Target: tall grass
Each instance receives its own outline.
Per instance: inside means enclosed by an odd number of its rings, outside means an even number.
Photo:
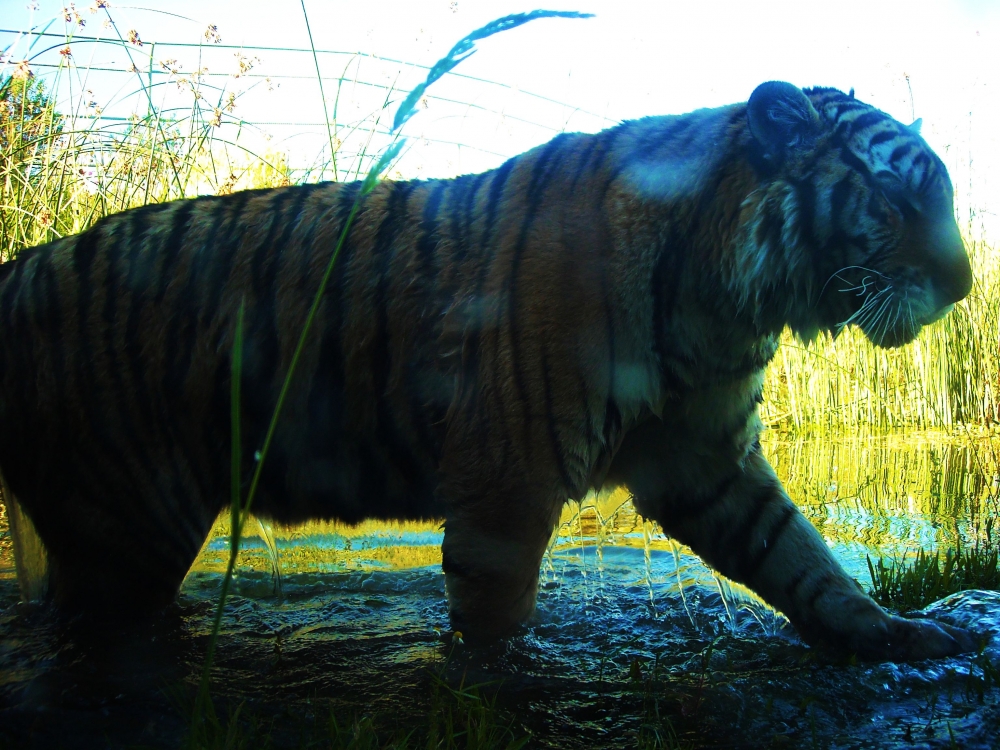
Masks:
[[[70,30],[56,69],[47,86],[35,74],[30,60],[17,64],[0,83],[0,261],[12,258],[22,249],[85,230],[100,218],[132,207],[208,193],[224,194],[240,188],[289,184],[292,175],[282,154],[260,154],[240,142],[241,128],[231,136],[223,124],[244,125],[233,113],[242,92],[209,82],[202,68],[186,75],[171,70],[171,81],[154,82],[149,72],[154,66],[153,54],[143,50],[136,31],[121,32],[106,4],[102,6],[113,35],[96,43],[123,53],[130,64],[132,91],[124,97],[133,104],[127,119],[102,118],[102,110],[86,86],[92,71],[75,64]],[[67,90],[76,96],[57,109],[49,92]],[[177,87],[169,106],[163,106],[162,86]]]
[[[82,231],[104,216],[136,206],[211,192],[222,194],[241,188],[289,184],[294,178],[283,156],[256,153],[238,141],[222,139],[220,125],[232,116],[236,93],[209,85],[199,71],[184,77],[189,95],[187,109],[162,109],[155,104],[153,86],[134,63],[136,110],[126,123],[108,124],[82,93],[65,111],[58,111],[49,95],[72,64],[72,55],[65,55],[49,90],[32,74],[30,65],[17,66],[0,84],[0,260],[12,259],[21,249]],[[827,427],[923,428],[972,424],[990,427],[1000,422],[1000,247],[976,241],[968,243],[977,280],[973,292],[949,317],[925,330],[914,344],[897,350],[877,350],[856,331],[847,331],[836,340],[824,338],[807,347],[789,338],[773,363],[767,381],[764,417],[771,425],[793,429]],[[468,712],[464,731],[492,731],[479,697],[461,686],[456,691],[441,683],[442,705],[430,732],[444,732],[437,747],[455,735],[449,705]],[[192,730],[192,746],[211,746],[221,727],[207,696],[207,678],[226,596],[222,593]],[[234,495],[229,566],[223,581],[230,581],[242,530],[251,509],[256,474],[247,495]],[[426,87],[469,54],[475,40],[509,27],[502,23],[476,31],[431,70]],[[347,729],[333,720],[330,735],[344,740],[344,746],[367,746],[358,733],[364,720]],[[398,110],[392,129],[397,130],[413,112],[424,87],[418,87]],[[380,157],[365,181],[369,191],[399,148]],[[966,557],[946,557],[941,578],[952,582]],[[117,38],[102,42],[134,53],[129,33],[121,34],[108,14]],[[899,577],[881,563],[871,574],[890,588]],[[238,375],[234,372],[234,424],[238,423]],[[330,160],[336,160],[336,137],[329,131]],[[256,469],[258,475],[268,448],[264,445]],[[238,711],[225,730],[226,738],[239,717]],[[268,436],[280,414],[279,402]],[[241,477],[240,466],[233,466],[234,477]],[[334,251],[326,275],[337,258]]]

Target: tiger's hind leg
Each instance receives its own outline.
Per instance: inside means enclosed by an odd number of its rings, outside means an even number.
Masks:
[[[49,552],[50,569],[49,582],[50,594],[61,611],[70,614],[82,613],[99,616],[143,617],[156,612],[173,601],[186,574],[198,554],[216,514],[196,509],[193,502],[158,512],[150,509],[156,505],[141,496],[106,495],[100,498],[89,497],[78,489],[64,496],[63,502],[47,504],[45,513],[37,514],[36,524]]]
[[[0,485],[12,542],[17,579],[23,602],[33,602],[43,600],[48,592],[49,576],[49,564],[47,552],[33,523],[0,476]]]

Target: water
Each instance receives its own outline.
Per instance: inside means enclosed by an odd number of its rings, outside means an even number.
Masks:
[[[1000,665],[1000,643],[990,644],[982,654],[918,664],[849,664],[809,650],[782,618],[739,587],[714,577],[698,560],[636,516],[622,495],[583,508],[569,507],[543,570],[538,616],[523,633],[489,649],[475,650],[451,642],[440,567],[440,531],[431,524],[364,525],[353,529],[319,523],[293,531],[271,530],[282,574],[276,578],[265,530],[247,540],[220,642],[212,689],[221,707],[246,701],[243,711],[266,726],[275,745],[300,747],[327,715],[373,714],[387,724],[420,722],[436,675],[453,685],[484,682],[519,729],[531,732],[533,747],[648,747],[654,731],[687,747],[1000,748],[1000,689],[988,680],[990,663]],[[19,605],[9,551],[0,537],[0,747],[177,746],[185,730],[184,706],[200,672],[228,542],[219,528],[186,581],[177,605],[163,620],[140,629],[101,625],[97,635],[84,623],[58,628],[48,610]],[[916,436],[910,438],[769,440],[765,448],[789,489],[853,576],[867,584],[866,554],[894,555],[951,545],[997,509],[996,455],[971,438],[956,443]],[[996,592],[966,592],[930,606],[928,614],[987,635],[1000,632],[1000,593]]]

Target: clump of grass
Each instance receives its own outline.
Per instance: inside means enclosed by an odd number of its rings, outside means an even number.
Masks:
[[[636,746],[642,750],[682,750],[689,745],[681,741],[671,719],[663,709],[665,697],[662,693],[662,685],[663,679],[660,672],[660,653],[655,653],[653,664],[648,674],[644,673],[642,661],[634,658],[630,664],[629,675],[630,689],[642,696],[641,722],[636,739]],[[714,647],[714,643],[708,649],[709,654]],[[702,664],[707,665],[708,660],[704,659]]]
[[[440,748],[444,750],[503,748],[507,750],[517,750],[526,745],[530,737],[515,731],[515,722],[496,706],[496,692],[491,698],[484,694],[484,685],[465,686],[463,679],[459,687],[453,688],[448,685],[442,674],[435,674],[426,737],[422,737],[411,746],[416,747]]]
[[[220,717],[211,701],[196,711],[200,713],[200,731],[196,739],[189,736],[185,746],[190,750],[263,750],[272,746],[272,738],[273,726],[246,708],[246,703],[241,701]]]
[[[904,613],[920,609],[950,594],[973,589],[985,589],[1000,590],[1000,540],[993,540],[992,522],[987,522],[985,537],[977,540],[971,547],[958,547],[945,551],[944,555],[937,551],[930,553],[920,549],[912,559],[880,559],[875,563],[867,557],[872,586],[871,595],[880,604]]]
[[[514,718],[497,706],[497,691],[486,685],[464,685],[464,679],[458,687],[451,687],[443,676],[450,659],[446,659],[430,676],[429,703],[423,718],[400,722],[399,717],[361,713],[346,713],[330,703],[329,714],[289,727],[273,719],[267,719],[242,700],[224,712],[218,711],[213,702],[186,707],[201,729],[196,736],[189,734],[186,744],[187,750],[242,750],[246,748],[267,748],[275,745],[288,746],[289,735],[298,737],[293,747],[320,747],[332,750],[379,750],[386,747],[396,750],[519,750],[530,741],[530,735],[517,727]],[[653,743],[650,747],[664,747]]]
[[[974,700],[980,704],[984,703],[986,698],[995,687],[1000,686],[1000,662],[996,663],[991,661],[985,647],[985,641],[980,647],[979,651],[972,660],[966,682],[965,689],[965,696],[967,701]]]

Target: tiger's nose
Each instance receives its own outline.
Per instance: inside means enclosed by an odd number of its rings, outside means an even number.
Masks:
[[[931,238],[932,256],[932,276],[935,292],[935,302],[939,309],[955,303],[966,297],[971,290],[973,282],[971,264],[957,225],[953,224],[949,227],[937,230]]]

